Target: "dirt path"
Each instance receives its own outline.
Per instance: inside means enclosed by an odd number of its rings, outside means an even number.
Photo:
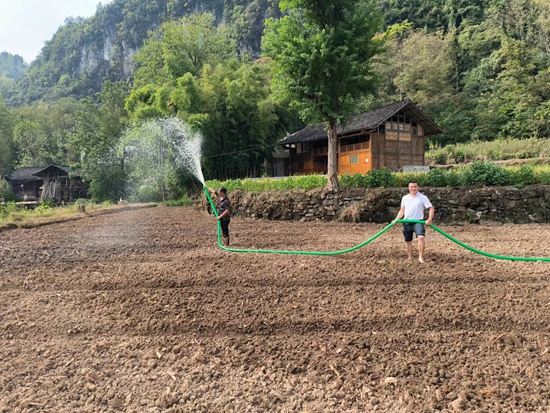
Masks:
[[[192,208],[155,208],[102,216],[39,228],[7,231],[0,235],[0,412],[429,412],[433,411],[550,412],[550,263],[497,262],[468,252],[429,230],[427,264],[407,264],[399,229],[394,229],[363,249],[342,256],[322,257],[224,253],[214,245],[215,228],[213,219]],[[235,219],[231,224],[233,246],[247,248],[328,250],[351,247],[379,231],[383,226],[364,224],[273,222]],[[550,226],[441,227],[459,239],[489,252],[511,255],[550,256]]]

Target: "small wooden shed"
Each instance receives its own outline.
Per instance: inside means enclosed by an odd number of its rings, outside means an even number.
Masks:
[[[35,175],[43,179],[43,187],[41,195],[41,199],[52,199],[59,204],[63,201],[73,201],[72,181],[69,176],[71,169],[67,166],[52,164],[35,173]]]
[[[76,176],[72,176],[72,171],[68,166],[52,164],[46,167],[25,167],[16,169],[7,179],[10,184],[15,195],[30,201],[38,201],[50,199],[57,203],[74,201],[75,188],[80,189],[80,178]]]
[[[32,201],[36,201],[40,199],[43,181],[43,179],[35,175],[35,173],[43,169],[43,167],[23,167],[15,170],[5,179],[10,185],[15,195],[26,200]]]
[[[415,104],[408,99],[352,117],[346,124],[338,126],[338,174],[366,173],[371,170],[386,167],[393,170],[399,170],[409,166],[425,166],[425,140],[430,136],[443,133],[442,129],[434,122]],[[289,166],[287,175],[303,174],[327,174],[328,156],[328,139],[325,123],[309,126],[297,132],[279,143],[289,151]]]

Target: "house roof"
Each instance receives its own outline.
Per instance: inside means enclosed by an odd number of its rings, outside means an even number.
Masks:
[[[337,125],[337,132],[339,136],[363,130],[374,130],[389,118],[402,110],[411,118],[424,127],[424,132],[425,136],[429,136],[445,132],[441,128],[425,115],[423,111],[409,99],[406,99],[381,108],[360,114],[353,117],[346,123]],[[283,144],[311,142],[327,139],[326,123],[322,123],[315,125],[310,125],[301,130],[296,132],[278,144]]]
[[[9,181],[24,181],[43,180],[34,174],[45,168],[41,167],[23,167],[17,169],[13,171],[11,175],[6,178]]]
[[[72,172],[72,170],[67,166],[55,164],[52,164],[46,167],[24,167],[14,170],[10,176],[6,178],[7,181],[12,182],[20,182],[41,181],[43,180],[42,176],[47,172],[52,169],[59,169],[66,173]]]
[[[72,172],[72,170],[67,166],[55,164],[52,164],[36,172],[35,173],[36,176],[43,176],[52,171],[56,169],[60,170],[65,173],[68,174]]]

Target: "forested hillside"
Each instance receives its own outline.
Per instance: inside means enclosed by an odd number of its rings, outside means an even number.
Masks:
[[[18,90],[4,94],[4,99],[12,106],[31,103],[41,99],[54,100],[63,97],[86,97],[100,91],[104,80],[115,81],[127,80],[131,75],[133,68],[132,57],[142,45],[149,31],[157,29],[163,22],[200,12],[208,12],[213,14],[217,24],[226,24],[230,28],[232,37],[237,41],[240,52],[256,57],[260,54],[261,35],[265,18],[278,15],[277,5],[268,0],[251,0],[245,1],[229,0],[115,0],[105,6],[100,4],[94,16],[88,19],[76,18],[67,18],[65,23],[45,45],[41,53],[31,65],[25,77],[18,82]]]
[[[0,100],[0,175],[17,167],[61,163],[77,168],[91,185],[91,194],[98,199],[114,199],[127,194],[131,170],[125,157],[123,133],[131,125],[160,117],[179,117],[204,135],[203,167],[208,177],[220,179],[262,175],[275,141],[303,125],[289,102],[273,94],[273,60],[262,54],[261,41],[266,19],[282,17],[276,0],[114,0],[88,19],[68,19],[28,68],[15,55],[1,54],[0,61],[2,96]],[[418,104],[446,131],[428,141],[432,147],[461,142],[550,137],[550,3],[546,0],[378,0],[385,22],[377,30],[376,43],[383,51],[372,58],[368,75],[376,87],[355,105],[356,112],[377,107],[408,97]],[[142,199],[160,198],[158,187],[169,197],[180,197],[188,179],[180,169],[163,165],[160,180],[143,186],[133,185],[135,197]],[[286,0],[287,5],[305,4],[310,0]],[[218,154],[233,153],[220,164]]]
[[[21,56],[12,54],[4,51],[5,52],[0,52],[0,94],[11,96],[15,94],[16,89],[15,80],[23,76],[27,69],[28,65],[26,64]]]

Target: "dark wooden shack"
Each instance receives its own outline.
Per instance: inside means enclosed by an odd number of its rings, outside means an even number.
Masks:
[[[5,179],[10,185],[15,196],[31,201],[36,201],[40,199],[43,181],[43,179],[35,175],[35,173],[43,169],[43,167],[23,167],[15,170]]]
[[[386,167],[393,170],[399,170],[408,166],[425,166],[425,140],[432,135],[443,133],[442,129],[426,116],[424,112],[411,101],[407,99],[354,117],[344,125],[338,125],[338,174],[347,174],[365,173],[371,170]],[[283,147],[289,149],[289,167],[285,174],[322,174],[327,172],[328,158],[328,141],[325,123],[308,126],[280,142]]]
[[[53,200],[55,203],[70,202],[75,199],[75,194],[82,197],[81,190],[81,182],[79,177],[74,175],[68,166],[52,164],[46,167],[26,167],[17,169],[6,179],[10,184],[15,195],[20,197],[27,201]]]

